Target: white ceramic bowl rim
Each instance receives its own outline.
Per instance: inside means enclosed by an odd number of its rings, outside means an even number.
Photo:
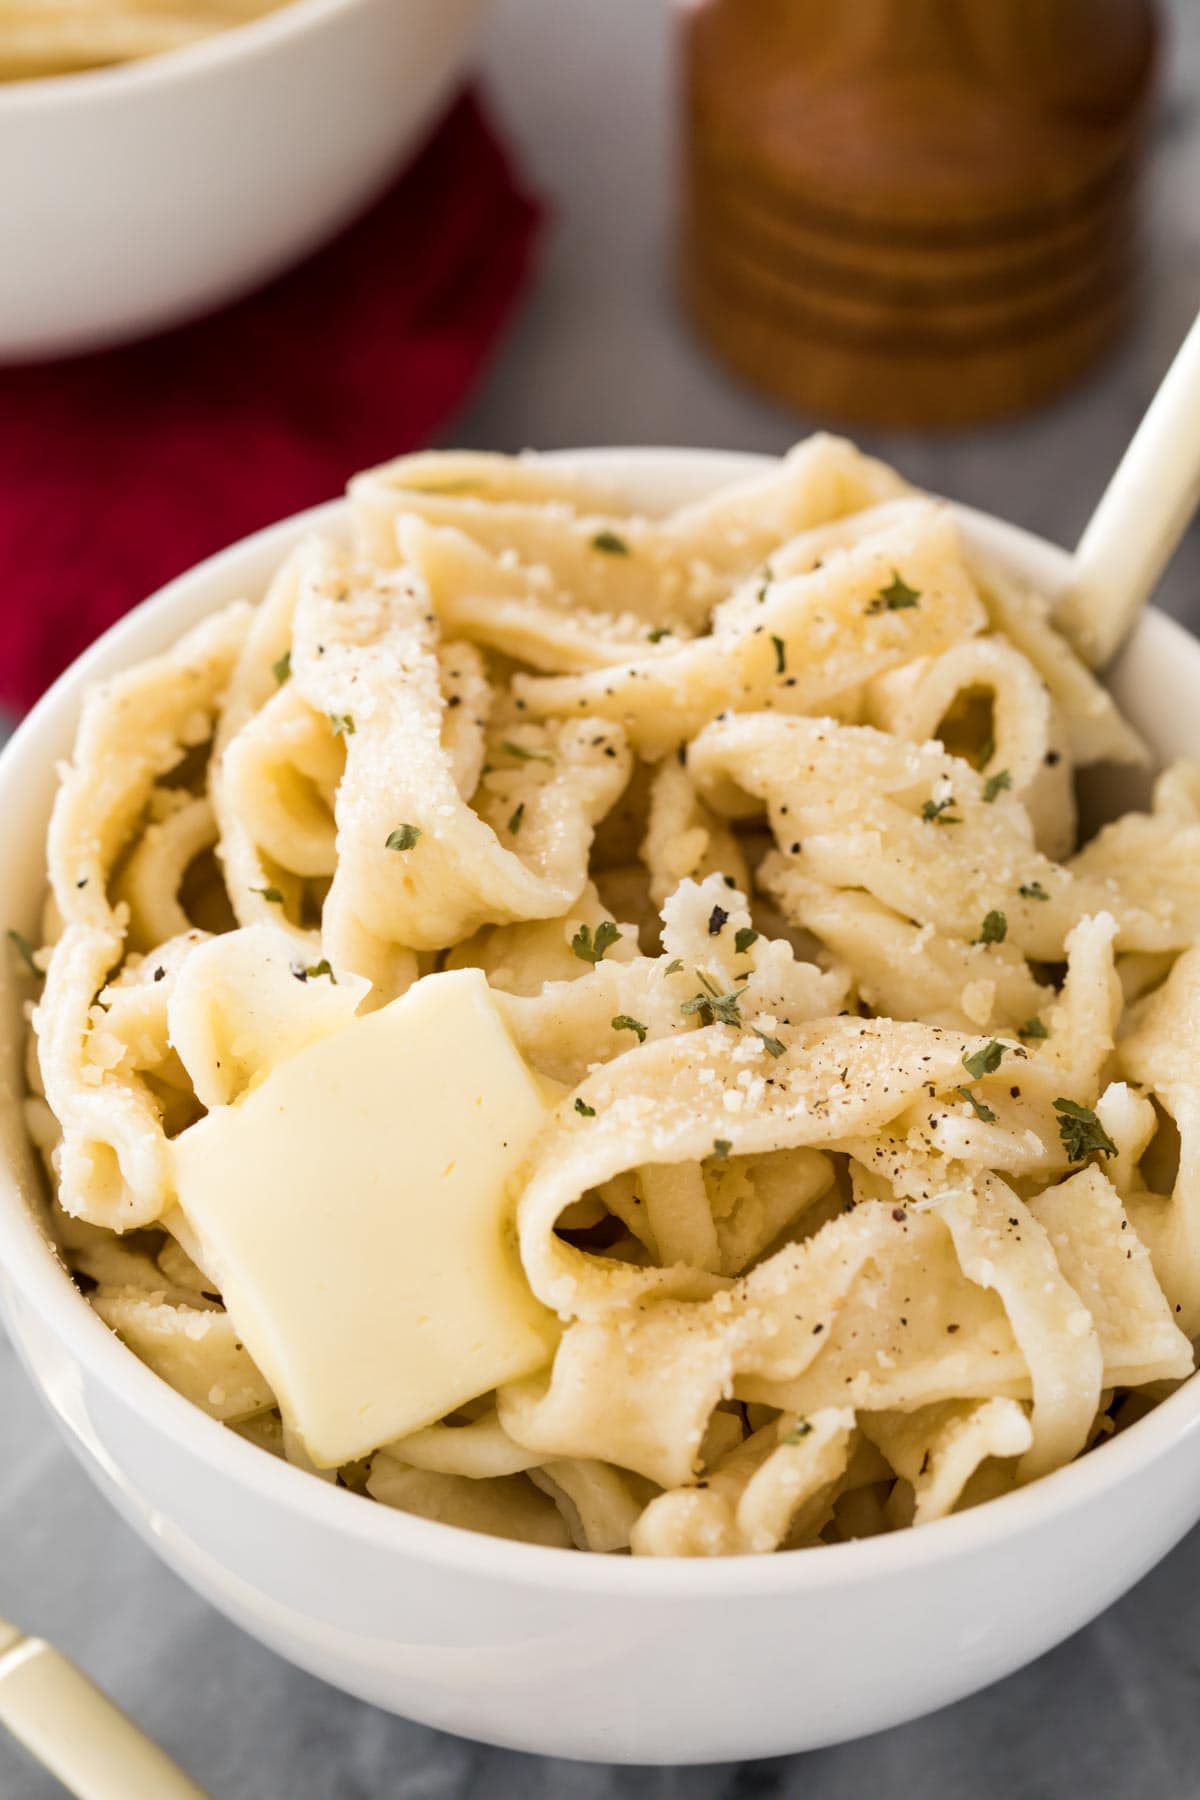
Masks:
[[[83,100],[112,99],[115,103],[137,88],[168,85],[174,80],[213,71],[230,62],[269,53],[280,44],[319,25],[327,18],[361,4],[361,0],[289,0],[278,10],[250,20],[218,29],[193,43],[147,57],[72,72],[0,82],[0,115],[27,109],[50,108]]]
[[[1119,1485],[1124,1478],[1200,1428],[1200,1373],[1191,1377],[1143,1418],[1066,1467],[968,1512],[875,1538],[766,1555],[707,1559],[628,1558],[576,1553],[495,1538],[409,1515],[320,1480],[253,1445],[203,1413],[140,1362],[101,1320],[52,1256],[31,1216],[14,1230],[0,1210],[0,1257],[20,1291],[78,1359],[116,1396],[140,1411],[157,1430],[240,1485],[318,1525],[425,1562],[544,1588],[671,1598],[812,1592],[971,1555],[1000,1539],[1031,1530]],[[335,529],[344,519],[345,501],[323,504],[254,534],[198,564],[132,610],[89,648],[44,695],[0,754],[0,780],[59,702],[62,691],[89,679],[92,665],[134,635],[148,609],[166,609],[186,590],[277,540],[290,542],[300,529]],[[607,449],[554,452],[546,460],[583,463],[599,474],[663,460],[740,463],[747,474],[771,459],[692,450]],[[1067,554],[1043,539],[968,508],[955,508],[998,546],[1024,547],[1026,563],[1066,572]],[[1151,609],[1154,628],[1179,638],[1194,658],[1195,644],[1181,627]],[[341,0],[310,0],[315,5],[341,4]]]

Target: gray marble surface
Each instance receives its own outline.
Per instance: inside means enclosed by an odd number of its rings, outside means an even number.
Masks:
[[[0,1612],[55,1640],[119,1698],[220,1800],[516,1800],[521,1796],[719,1800],[770,1795],[849,1800],[871,1793],[925,1800],[1185,1800],[1200,1793],[1200,1532],[1091,1628],[1006,1683],[917,1724],[838,1749],[763,1764],[659,1771],[577,1766],[482,1749],[375,1712],[293,1670],[226,1623],[174,1579],[112,1514],[60,1443],[6,1346],[0,1341]],[[493,448],[627,442],[779,449],[816,423],[787,417],[738,389],[705,359],[681,325],[670,288],[670,158],[672,115],[668,10],[661,0],[498,0],[482,57],[495,102],[555,214],[535,290],[488,377],[446,439]],[[1153,262],[1142,320],[1124,348],[1088,387],[1030,420],[931,442],[893,436],[867,440],[917,480],[1071,544],[1200,299],[1200,0],[1176,0],[1170,76],[1148,197]],[[1177,615],[1200,622],[1200,533],[1194,530],[1172,569],[1162,597]],[[59,1790],[0,1735],[0,1794],[7,1800],[47,1800]]]

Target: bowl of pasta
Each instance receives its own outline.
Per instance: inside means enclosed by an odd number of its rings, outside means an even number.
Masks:
[[[1200,1517],[1200,1213],[1197,1209],[1200,780],[1192,750],[1200,648],[1151,610],[1102,687],[1054,622],[1065,553],[1000,522],[926,496],[840,440],[815,437],[782,459],[681,451],[590,451],[537,458],[422,453],[356,478],[346,498],[261,533],[188,573],[109,632],[57,683],[0,754],[5,925],[0,1292],[10,1335],[76,1453],[118,1510],[186,1581],[277,1652],[356,1695],[439,1728],[552,1755],[670,1764],[770,1755],[826,1744],[912,1718],[1018,1668],[1081,1626],[1132,1584]]]
[[[95,349],[165,328],[248,292],[317,247],[375,195],[432,121],[461,71],[484,7],[479,0],[127,0],[0,0],[0,163],[9,174],[0,191],[0,242],[20,248],[0,265],[0,361],[19,362]]]

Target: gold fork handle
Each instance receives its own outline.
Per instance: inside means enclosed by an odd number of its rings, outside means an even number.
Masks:
[[[154,1796],[156,1800],[207,1800],[211,1798],[130,1721],[88,1678],[53,1647],[0,1621],[0,1723],[79,1800],[130,1800],[130,1796]]]

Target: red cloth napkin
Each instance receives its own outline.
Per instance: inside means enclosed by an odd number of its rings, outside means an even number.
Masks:
[[[54,364],[0,372],[0,701],[26,706],[101,629],[166,580],[245,533],[337,493],[354,470],[421,444],[461,401],[489,351],[527,274],[541,217],[474,97],[459,98],[422,153],[388,194],[331,246],[288,275],[218,315],[135,346]]]

